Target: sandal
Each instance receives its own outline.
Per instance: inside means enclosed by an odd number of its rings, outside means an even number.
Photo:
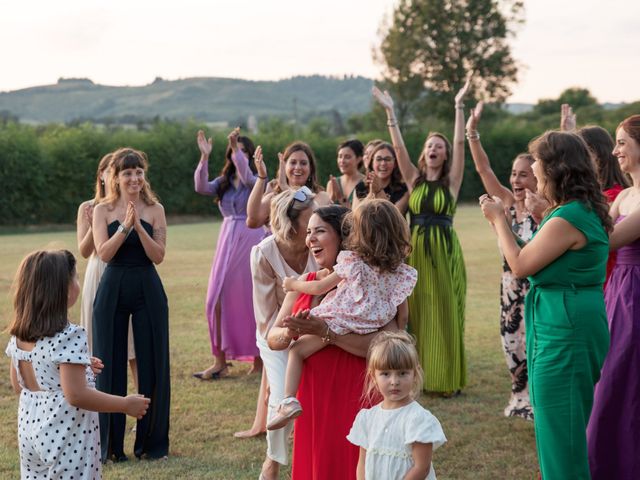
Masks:
[[[212,373],[207,373],[207,370],[199,372],[193,373],[192,376],[202,381],[206,381],[217,380],[224,377],[228,376],[228,368],[231,364],[226,364],[225,366],[217,370],[210,372]]]
[[[267,430],[276,430],[285,427],[289,422],[302,414],[302,408],[298,400],[294,397],[286,397],[279,405],[277,413],[267,424]]]

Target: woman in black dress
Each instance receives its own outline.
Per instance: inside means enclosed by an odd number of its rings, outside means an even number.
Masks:
[[[104,201],[95,208],[92,225],[96,250],[100,258],[108,264],[100,282],[94,303],[93,320],[93,353],[104,361],[105,367],[97,379],[97,389],[113,394],[125,395],[127,388],[127,340],[129,319],[131,316],[138,369],[138,392],[152,401],[147,415],[137,423],[134,453],[138,458],[162,458],[168,455],[168,441],[170,400],[168,309],[167,298],[154,265],[163,262],[166,239],[166,220],[163,207],[157,200],[146,179],[147,161],[145,153],[129,148],[122,148],[113,153],[111,192]],[[126,417],[122,414],[101,414],[100,420],[102,460],[127,461],[123,448]]]

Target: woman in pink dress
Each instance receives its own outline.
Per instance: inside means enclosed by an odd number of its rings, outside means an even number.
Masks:
[[[212,139],[206,139],[203,131],[199,131],[197,139],[201,157],[194,175],[195,191],[201,195],[212,196],[218,204],[223,218],[208,286],[206,301],[206,314],[208,321],[212,353],[215,360],[213,364],[201,372],[194,373],[194,377],[204,380],[212,380],[227,375],[227,359],[253,360],[253,370],[259,370],[261,366],[258,350],[255,344],[255,320],[252,302],[238,300],[252,297],[250,258],[251,248],[266,236],[263,228],[252,229],[246,226],[247,201],[256,179],[255,168],[251,162],[255,149],[250,139],[240,135],[239,128],[230,132],[225,163],[220,175],[210,182],[208,172],[208,161],[212,148]]]

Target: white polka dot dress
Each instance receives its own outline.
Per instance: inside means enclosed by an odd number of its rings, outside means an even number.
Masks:
[[[18,424],[18,435],[21,464],[21,479],[92,480],[101,478],[98,414],[71,406],[64,397],[60,382],[59,364],[68,363],[90,365],[85,329],[70,323],[65,329],[54,336],[39,340],[31,352],[20,350],[17,346],[15,337],[11,338],[6,353],[13,361],[22,390],[19,401]],[[17,366],[19,361],[31,362],[40,391],[30,391],[26,389]],[[87,366],[87,381],[92,388],[95,384],[92,371]]]

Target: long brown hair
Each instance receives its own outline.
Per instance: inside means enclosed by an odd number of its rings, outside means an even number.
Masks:
[[[93,202],[94,206],[99,203],[105,198],[106,194],[105,183],[102,177],[103,174],[106,169],[109,168],[113,157],[113,153],[109,153],[104,155],[100,161],[97,169],[96,178],[95,192]]]
[[[612,152],[615,145],[613,140],[608,132],[600,126],[585,126],[577,132],[586,143],[594,158],[597,170],[598,180],[603,190],[607,190],[617,184],[624,188],[629,187],[629,182],[620,168],[619,162]]]
[[[530,142],[529,151],[536,160],[540,162],[547,181],[547,187],[543,193],[551,203],[552,207],[575,200],[583,202],[595,212],[600,219],[603,226],[607,232],[612,231],[612,224],[607,201],[601,190],[588,147],[582,138],[577,134],[568,132],[548,131]]]
[[[377,152],[383,149],[390,151],[394,161],[394,169],[393,169],[389,185],[389,189],[394,193],[403,190],[404,186],[404,182],[398,165],[397,156],[393,145],[386,142],[380,142],[371,151],[368,171],[373,171],[374,158]]]
[[[449,187],[449,175],[451,167],[452,155],[452,145],[444,134],[437,132],[432,132],[428,134],[418,161],[418,165],[419,175],[415,182],[414,188],[427,181],[426,175],[427,169],[425,149],[424,147],[431,138],[436,137],[441,139],[444,141],[446,154],[445,160],[442,166],[441,176],[435,181],[445,187]]]
[[[104,203],[111,204],[115,203],[121,196],[120,188],[117,179],[120,172],[127,169],[140,168],[144,170],[145,174],[144,183],[139,197],[148,205],[155,205],[158,201],[156,195],[152,190],[146,177],[146,173],[148,168],[148,161],[145,153],[128,147],[118,149],[114,152],[111,165],[113,170],[110,180],[111,191],[108,196],[104,199]]]
[[[293,153],[300,151],[304,152],[308,158],[309,161],[310,173],[305,184],[314,194],[324,190],[317,180],[317,168],[315,156],[313,151],[309,145],[301,141],[295,141],[287,146],[283,155],[285,164]],[[277,195],[282,191],[277,180],[280,176],[280,168],[278,168],[275,179],[271,183],[272,188]]]
[[[76,259],[67,249],[58,251],[36,251],[24,258],[19,267],[14,282],[14,317],[9,327],[10,334],[25,342],[34,342],[44,337],[50,337],[63,330],[68,323],[68,302],[69,286],[75,275],[76,269]]]
[[[619,124],[616,131],[621,128],[639,144],[640,144],[640,115],[636,114],[628,117]]]
[[[381,272],[394,272],[400,264],[402,264],[411,251],[410,234],[408,224],[393,204],[387,200],[379,199],[373,199],[362,202],[345,220],[350,228],[350,233],[344,243],[346,248],[355,252],[368,265],[379,268]]]

